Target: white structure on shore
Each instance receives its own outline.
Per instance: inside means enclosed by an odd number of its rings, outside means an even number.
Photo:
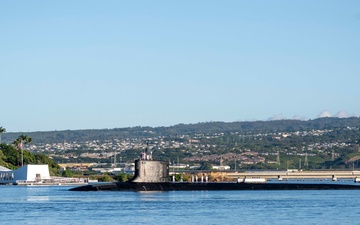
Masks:
[[[45,182],[52,179],[50,177],[48,165],[27,165],[25,166],[13,171],[7,168],[0,166],[0,184],[27,184]]]
[[[226,166],[221,166],[223,165],[219,166],[212,166],[212,169],[215,170],[230,170],[230,166],[224,165]]]

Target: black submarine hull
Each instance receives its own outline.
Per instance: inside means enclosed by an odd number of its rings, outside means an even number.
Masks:
[[[360,190],[360,185],[342,184],[311,183],[246,183],[224,182],[203,182],[193,183],[181,182],[177,183],[169,182],[158,183],[138,182],[113,182],[115,183],[99,184],[94,184],[72,188],[71,191],[133,191],[137,192],[144,191],[211,191],[232,190]]]

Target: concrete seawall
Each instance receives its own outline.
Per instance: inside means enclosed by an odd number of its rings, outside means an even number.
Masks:
[[[342,171],[331,170],[327,171],[264,171],[236,172],[226,173],[226,177],[237,179],[235,178],[256,177],[260,177],[268,179],[274,179],[278,178],[287,179],[342,179],[344,178],[349,179],[353,179],[360,178],[360,171]]]

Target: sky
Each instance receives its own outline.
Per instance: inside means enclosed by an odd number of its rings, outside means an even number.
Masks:
[[[120,128],[138,126],[170,126],[182,123],[188,124],[201,122],[220,121],[226,122],[283,119],[313,119],[325,116],[347,117],[360,115],[360,0],[339,1],[335,0],[257,0],[247,1],[235,0],[215,1],[211,0],[155,1],[121,1],[117,0],[95,1],[12,0],[0,2],[0,126],[11,132]]]

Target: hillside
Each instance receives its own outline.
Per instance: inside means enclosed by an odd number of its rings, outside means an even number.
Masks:
[[[182,124],[166,127],[137,127],[125,128],[103,129],[79,130],[48,131],[34,132],[25,132],[3,133],[2,136],[2,141],[5,143],[12,143],[19,135],[24,134],[32,137],[33,143],[60,143],[65,141],[70,142],[76,141],[105,140],[117,139],[136,138],[148,138],[160,136],[172,136],[187,135],[202,134],[225,133],[236,132],[244,134],[255,133],[284,132],[304,131],[330,129],[350,127],[360,127],[360,117],[342,118],[332,118],[321,118],[307,121],[293,120],[260,121],[248,122],[211,122],[192,124]]]
[[[177,162],[189,164],[197,164],[210,163],[217,166],[222,161],[230,166],[245,169],[276,169],[299,168],[325,169],[334,168],[350,169],[358,167],[358,159],[360,155],[360,118],[353,117],[351,118],[324,118],[306,121],[292,120],[237,122],[228,123],[222,122],[212,122],[193,124],[183,124],[167,127],[140,127],[91,130],[74,130],[20,133],[2,133],[2,140],[7,143],[11,143],[20,135],[25,134],[33,139],[31,143],[23,147],[32,153],[37,153],[46,155],[58,163],[89,163],[93,162],[109,164],[115,162],[133,162],[148,146],[154,154],[154,158],[169,161],[173,163]],[[13,165],[17,165],[14,161]]]
[[[8,168],[13,170],[19,168],[21,165],[21,150],[19,150],[10,145],[4,144],[0,144],[0,165]],[[23,150],[24,165],[29,164],[48,164],[51,176],[52,175],[59,175],[60,173],[60,169],[59,165],[52,160],[47,157],[47,156],[40,154],[34,154],[30,152]]]

